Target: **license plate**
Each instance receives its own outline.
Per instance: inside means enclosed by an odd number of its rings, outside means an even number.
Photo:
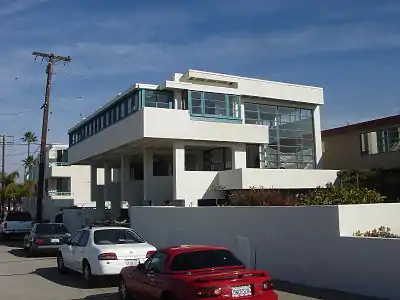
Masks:
[[[125,260],[125,264],[128,266],[136,266],[140,263],[139,262],[137,259],[134,259],[130,260]]]
[[[251,296],[252,294],[251,286],[249,285],[244,285],[246,286],[242,286],[232,287],[232,297],[240,297]]]
[[[58,239],[51,239],[51,243],[59,243],[60,240]]]

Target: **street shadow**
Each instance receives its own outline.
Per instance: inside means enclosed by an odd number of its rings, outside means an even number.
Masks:
[[[9,253],[17,257],[24,258],[31,258],[35,259],[46,258],[55,258],[57,254],[53,253],[45,253],[47,252],[42,253],[38,253],[33,257],[29,256],[29,255],[28,251],[21,248],[22,249],[14,249],[8,250],[8,254]]]
[[[359,295],[333,290],[306,286],[304,285],[287,282],[285,281],[275,280],[273,281],[275,290],[288,293],[317,299],[332,300],[387,300],[389,299],[378,298]]]
[[[117,300],[118,298],[118,293],[106,293],[104,294],[92,295],[77,299],[71,299],[74,300]]]
[[[93,284],[89,285],[82,279],[82,275],[76,272],[69,271],[65,274],[59,274],[57,268],[58,267],[52,267],[48,268],[39,268],[34,271],[35,274],[47,280],[59,285],[81,289],[91,289],[111,287],[116,286],[118,282],[117,278],[107,278],[95,280]]]
[[[6,246],[8,247],[23,248],[23,240],[22,238],[18,239],[19,238],[14,238],[6,239],[2,238],[1,240],[0,238],[0,245]]]

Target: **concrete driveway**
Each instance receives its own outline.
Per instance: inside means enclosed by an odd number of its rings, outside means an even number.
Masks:
[[[38,300],[117,300],[117,288],[113,286],[100,286],[97,288],[86,288],[78,274],[73,274],[59,275],[57,272],[55,257],[49,257],[27,258],[24,252],[20,247],[21,243],[18,240],[5,243],[0,241],[0,300],[7,300],[23,299]],[[315,299],[338,300],[352,300],[371,299],[330,291],[314,289],[281,282],[276,284],[280,291],[278,291],[281,300],[296,300]]]

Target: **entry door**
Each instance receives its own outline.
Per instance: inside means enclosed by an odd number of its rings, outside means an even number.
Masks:
[[[78,244],[74,247],[73,254],[73,260],[75,265],[75,269],[78,271],[82,271],[82,264],[84,257],[85,259],[86,252],[85,254],[86,247],[89,237],[90,234],[88,230],[83,230],[83,232],[80,239],[79,238]]]
[[[74,234],[70,241],[70,243],[64,248],[63,255],[64,263],[67,267],[72,269],[75,270],[75,265],[73,257],[73,254],[76,246],[77,246],[80,239],[82,237],[83,231],[81,230]]]

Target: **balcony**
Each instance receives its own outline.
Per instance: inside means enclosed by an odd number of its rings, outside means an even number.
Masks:
[[[57,177],[71,177],[71,165],[66,162],[52,162],[47,165],[46,174],[46,178]]]
[[[69,191],[65,191],[49,190],[47,193],[50,199],[55,199],[53,200],[60,199],[69,199],[74,195]]]

